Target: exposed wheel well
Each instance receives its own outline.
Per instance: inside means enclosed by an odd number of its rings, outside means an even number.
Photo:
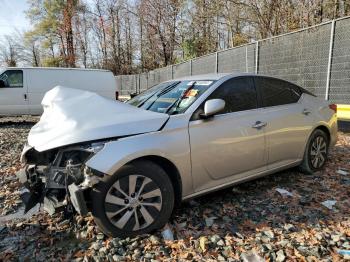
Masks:
[[[328,128],[325,126],[321,125],[319,126],[314,130],[318,129],[322,131],[326,134],[328,139],[328,143],[330,143],[330,132]]]
[[[154,155],[150,155],[152,156],[147,156],[135,159],[128,163],[131,163],[140,159],[144,160],[148,160],[153,162],[163,168],[164,170],[168,175],[172,183],[174,189],[175,197],[175,206],[177,206],[181,203],[182,199],[182,183],[180,174],[178,170],[174,164],[169,160],[163,157],[158,156]]]

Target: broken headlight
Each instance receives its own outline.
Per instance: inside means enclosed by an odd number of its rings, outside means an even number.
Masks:
[[[73,177],[76,177],[75,182],[79,182],[83,175],[84,164],[96,153],[103,149],[104,145],[103,143],[95,143],[85,146],[81,146],[71,147],[60,150],[56,156],[55,160],[53,162],[52,166],[60,168],[64,168],[68,171],[67,174]]]

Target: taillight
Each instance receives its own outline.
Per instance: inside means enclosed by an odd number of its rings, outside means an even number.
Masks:
[[[335,104],[331,104],[330,103],[329,108],[335,112],[336,114],[337,112],[337,105]]]
[[[115,99],[118,100],[119,100],[119,92],[117,91],[115,91]]]

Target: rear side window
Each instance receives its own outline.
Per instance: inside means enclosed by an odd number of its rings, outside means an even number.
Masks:
[[[299,99],[302,93],[299,87],[291,83],[282,80],[270,78],[258,77],[255,80],[256,87],[260,89],[262,101],[262,106],[265,107],[275,106],[287,104],[296,103]]]
[[[0,75],[0,80],[4,81],[3,82],[2,85],[4,85],[3,87],[15,88],[19,88],[23,87],[23,74],[22,70],[9,70]]]
[[[229,113],[247,110],[253,109],[257,108],[257,96],[252,77],[241,77],[239,78],[234,78],[229,80],[225,82],[220,86],[212,93],[208,99],[223,99],[225,102],[225,110],[221,113]]]

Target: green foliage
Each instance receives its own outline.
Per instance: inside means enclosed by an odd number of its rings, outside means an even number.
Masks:
[[[68,31],[72,32],[71,25],[72,27],[72,17],[76,6],[79,0],[27,0],[30,7],[26,13],[28,18],[32,21],[33,29],[25,34],[25,39],[32,43],[34,39],[40,42],[41,47],[51,57],[43,60],[43,64],[50,66],[64,66],[62,59],[66,62],[66,65],[74,66],[74,49],[69,47],[69,41],[73,42],[72,38],[68,39]],[[69,61],[68,55],[73,56],[73,64],[67,64],[68,59]],[[68,4],[72,2],[72,6]],[[68,49],[71,51],[69,55]],[[59,51],[59,55],[55,54]],[[73,37],[72,33],[70,37]]]
[[[183,41],[181,45],[183,52],[183,58],[185,61],[196,57],[197,56],[196,51],[195,40],[193,39],[187,39]]]
[[[233,46],[239,46],[245,44],[249,42],[249,40],[247,36],[247,35],[241,33],[237,33],[233,36],[232,40]]]
[[[42,62],[42,65],[45,67],[60,67],[64,66],[64,58],[62,57],[49,57],[45,58]]]
[[[34,29],[30,32],[32,35],[36,35],[45,37],[55,35],[57,34],[63,21],[63,17],[62,12],[64,8],[64,1],[60,0],[28,0],[30,8],[27,12],[28,19],[30,19],[34,27]]]

